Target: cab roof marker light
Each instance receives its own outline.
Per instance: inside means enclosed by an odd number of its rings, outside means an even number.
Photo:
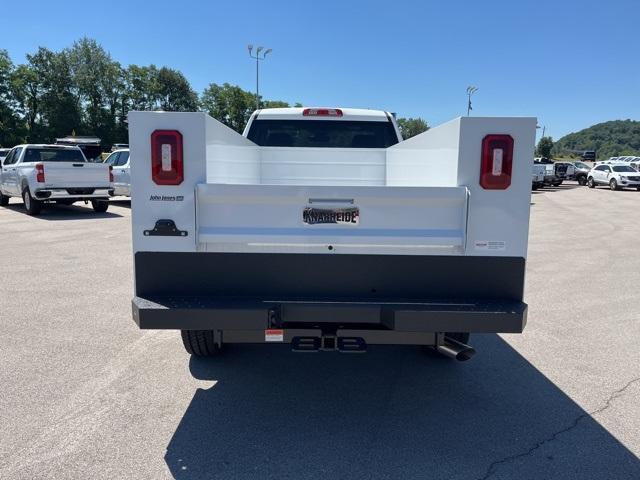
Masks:
[[[329,108],[305,108],[303,111],[303,116],[325,116],[342,117],[343,113],[341,109]]]

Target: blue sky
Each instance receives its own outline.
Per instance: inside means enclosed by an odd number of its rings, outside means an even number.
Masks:
[[[536,116],[554,138],[599,122],[616,119],[640,119],[640,3],[636,0],[583,1],[573,0],[504,0],[380,1],[376,0],[218,1],[69,1],[63,2],[2,0],[3,25],[0,48],[7,49],[15,63],[25,62],[25,55],[41,45],[58,51],[84,35],[97,39],[123,66],[131,63],[164,65],[181,70],[199,92],[211,82],[237,84],[250,91],[255,89],[255,71],[245,49],[248,42],[274,48],[261,70],[261,92],[267,98],[314,105],[382,108],[406,116],[422,116],[433,126],[466,112],[465,88],[472,83],[480,88],[474,99],[474,115]]]

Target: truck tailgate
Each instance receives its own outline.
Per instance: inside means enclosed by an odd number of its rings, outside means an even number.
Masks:
[[[203,251],[236,252],[277,252],[342,253],[463,254],[465,249],[468,191],[466,187],[412,187],[247,185],[197,184],[197,232],[198,248]]]
[[[83,162],[76,163],[68,162],[44,162],[45,178],[45,188],[94,187],[108,188],[110,186],[109,167],[107,164],[102,164]]]

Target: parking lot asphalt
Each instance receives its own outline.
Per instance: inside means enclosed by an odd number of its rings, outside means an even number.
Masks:
[[[17,200],[0,210],[0,386],[0,479],[90,478],[267,479],[345,478],[360,479],[639,479],[640,471],[640,191],[590,190],[572,183],[533,193],[526,299],[530,307],[528,324],[523,335],[474,335],[471,342],[479,353],[467,364],[427,355],[414,347],[371,347],[367,355],[293,354],[284,346],[237,346],[215,359],[189,360],[175,331],[139,331],[131,318],[132,270],[129,203],[115,202],[106,214],[96,214],[87,206],[58,207],[29,218]]]

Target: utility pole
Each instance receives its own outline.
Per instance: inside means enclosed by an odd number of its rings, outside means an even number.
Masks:
[[[467,90],[468,99],[467,112],[467,116],[469,116],[472,109],[471,97],[474,93],[478,91],[478,87],[472,86],[468,86],[466,92]]]
[[[262,46],[258,46],[255,51],[255,56],[252,52],[254,48],[252,44],[249,44],[248,47],[249,56],[256,60],[256,110],[260,109],[259,84],[259,62],[265,59],[266,55],[272,52],[271,48],[266,49]]]

